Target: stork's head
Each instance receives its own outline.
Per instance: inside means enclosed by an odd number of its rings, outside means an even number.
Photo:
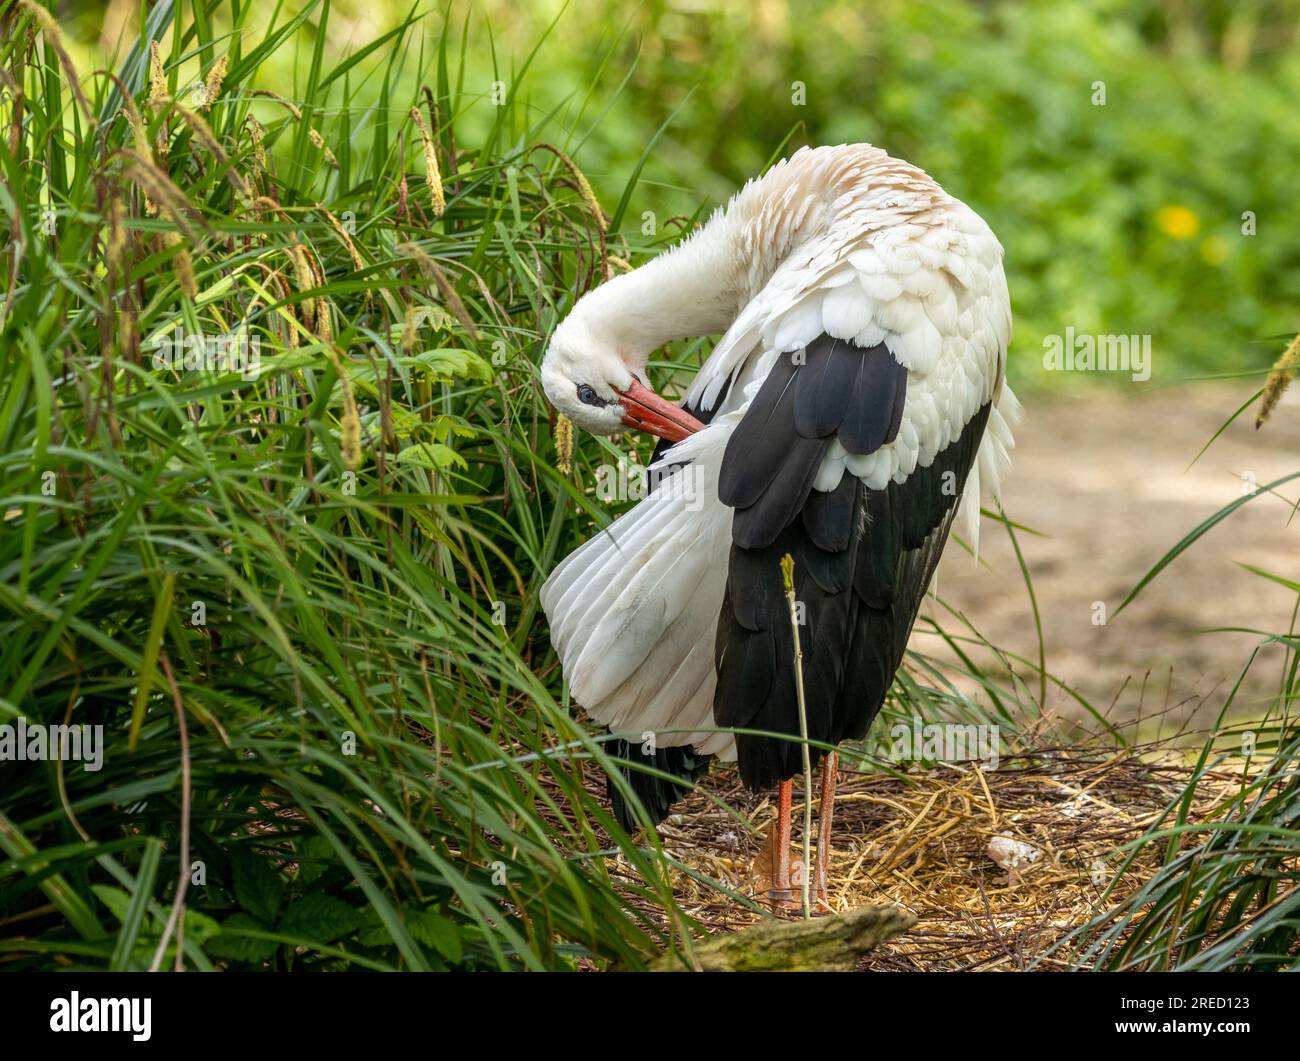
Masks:
[[[604,337],[589,324],[582,303],[557,328],[543,360],[541,375],[545,393],[554,407],[580,427],[592,433],[607,435],[630,429],[641,430],[670,441],[680,441],[704,426],[680,407],[657,396],[644,382],[646,356],[624,348],[616,339]]]

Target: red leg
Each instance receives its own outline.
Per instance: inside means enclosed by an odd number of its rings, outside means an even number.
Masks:
[[[828,864],[831,847],[834,796],[836,787],[838,767],[838,752],[831,752],[823,759],[818,828],[818,840],[816,858],[816,875],[814,881],[817,899],[829,907],[827,890]]]
[[[790,846],[791,842],[791,820],[793,779],[779,782],[778,793],[778,817],[775,833],[775,847],[773,862],[773,880],[769,898],[774,909],[779,909],[792,903]]]

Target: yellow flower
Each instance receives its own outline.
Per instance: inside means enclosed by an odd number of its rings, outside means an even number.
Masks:
[[[1158,226],[1165,235],[1178,240],[1189,240],[1199,231],[1199,219],[1191,209],[1177,204],[1160,208],[1156,218]]]

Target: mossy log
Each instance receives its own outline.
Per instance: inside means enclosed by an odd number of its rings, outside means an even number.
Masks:
[[[805,920],[768,920],[740,931],[711,937],[696,944],[693,951],[700,971],[765,972],[832,971],[853,971],[864,954],[912,926],[916,920],[914,914],[888,904],[860,907],[842,914]],[[654,971],[681,971],[684,967],[680,957],[667,955],[654,966]]]

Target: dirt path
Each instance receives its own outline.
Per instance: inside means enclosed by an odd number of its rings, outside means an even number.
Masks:
[[[1242,627],[1285,633],[1290,627],[1295,595],[1239,566],[1254,566],[1300,581],[1300,515],[1288,525],[1291,510],[1278,496],[1258,495],[1189,549],[1117,617],[1113,611],[1153,564],[1200,522],[1244,494],[1244,475],[1262,486],[1300,469],[1300,396],[1290,393],[1264,429],[1255,431],[1253,408],[1235,422],[1191,469],[1188,463],[1252,389],[1251,384],[1201,384],[1173,389],[1088,393],[1072,398],[1030,397],[1004,499],[1011,519],[1040,531],[1043,537],[1019,535],[1044,621],[1048,669],[1104,708],[1130,679],[1112,714],[1121,719],[1150,716],[1168,704],[1185,704],[1169,716],[1182,721],[1192,711],[1199,726],[1212,722],[1259,638],[1248,634],[1201,632],[1214,627]],[[981,552],[986,569],[951,554],[940,572],[939,595],[964,612],[990,642],[1032,659],[1038,648],[1026,595],[1005,530],[985,519]],[[1263,649],[1236,701],[1243,712],[1261,714],[1278,683],[1283,653],[1276,644]],[[1048,706],[1075,717],[1064,693],[1049,691]],[[1095,601],[1106,605],[1106,625],[1094,625]],[[1278,491],[1293,501],[1300,491],[1299,479]],[[913,646],[932,651],[937,639],[917,636]]]

